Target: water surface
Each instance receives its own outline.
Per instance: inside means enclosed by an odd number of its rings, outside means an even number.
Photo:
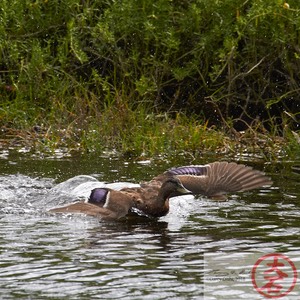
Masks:
[[[111,156],[94,155],[54,158],[41,158],[12,151],[3,151],[0,160],[1,173],[0,178],[0,290],[2,299],[200,299],[263,299],[248,280],[244,283],[234,279],[230,285],[225,282],[205,283],[205,277],[215,268],[226,268],[237,264],[235,258],[244,265],[245,270],[251,270],[254,261],[248,260],[248,254],[260,257],[269,253],[282,253],[288,255],[300,270],[299,216],[300,174],[292,172],[292,166],[300,162],[278,162],[271,165],[259,160],[235,158],[261,170],[265,170],[275,182],[272,187],[229,196],[229,201],[216,203],[208,199],[189,196],[180,197],[172,199],[170,214],[157,220],[142,218],[132,218],[114,222],[102,222],[91,217],[47,214],[47,209],[85,196],[88,192],[87,186],[78,189],[79,183],[67,180],[79,175],[87,175],[102,183],[137,182],[147,180],[173,166],[201,163],[216,160],[211,157],[201,161],[194,161],[189,157],[175,156],[170,159],[159,158],[141,161],[123,159]],[[299,299],[299,283],[285,299]]]

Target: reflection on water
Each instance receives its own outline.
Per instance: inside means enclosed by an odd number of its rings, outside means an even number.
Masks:
[[[281,253],[293,253],[294,257],[300,255],[299,244],[299,174],[291,172],[291,165],[286,162],[267,169],[275,182],[273,187],[231,196],[229,201],[216,203],[204,198],[196,198],[189,196],[174,198],[171,203],[170,214],[158,220],[139,218],[130,218],[115,222],[100,222],[92,217],[61,215],[49,215],[45,212],[48,208],[86,196],[91,186],[109,181],[136,182],[146,180],[172,166],[192,163],[180,158],[178,162],[157,160],[142,164],[132,161],[94,157],[79,157],[56,160],[41,160],[17,156],[11,157],[9,155],[0,161],[2,173],[0,177],[0,290],[3,299],[26,299],[61,298],[84,299],[202,299],[215,299],[261,299],[256,291],[250,285],[233,282],[231,288],[220,283],[216,284],[216,289],[205,289],[204,278],[206,270],[204,258],[208,253],[211,260],[226,256],[224,268],[231,263],[238,254],[243,255],[248,252],[264,254],[276,252]],[[257,164],[258,169],[263,169],[263,164]],[[74,177],[80,174],[88,175],[85,177]],[[288,299],[294,299],[292,293]]]

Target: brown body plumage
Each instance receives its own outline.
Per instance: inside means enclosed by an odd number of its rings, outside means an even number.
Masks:
[[[99,199],[99,203],[93,202],[83,202],[83,201],[72,203],[68,205],[61,207],[55,208],[48,211],[54,213],[81,213],[92,216],[100,218],[104,220],[113,220],[118,219],[128,214],[129,210],[137,204],[139,200],[135,198],[120,192],[113,190],[104,188],[100,190],[105,192],[101,195],[102,199]]]
[[[125,188],[119,191],[134,198],[140,200],[135,203],[135,208],[139,210],[142,213],[152,217],[160,217],[166,215],[169,211],[169,199],[175,195],[191,194],[191,191],[185,188],[182,184],[180,180],[175,176],[169,175],[167,174],[159,178],[158,177],[147,183],[142,183],[140,188]]]
[[[97,188],[92,191],[87,203],[82,201],[70,204],[65,206],[52,209],[48,212],[55,213],[82,213],[100,218],[106,220],[118,219],[127,215],[134,208],[140,209],[138,206],[145,208],[146,212],[145,213],[155,217],[158,217],[166,214],[169,210],[169,198],[173,193],[180,194],[191,193],[183,187],[179,179],[171,177],[167,177],[164,181],[157,184],[142,186],[138,188],[127,188],[117,191],[105,188]],[[152,204],[149,207],[148,204]]]

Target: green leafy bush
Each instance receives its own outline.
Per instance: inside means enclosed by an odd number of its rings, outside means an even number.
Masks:
[[[122,108],[118,114],[122,121],[117,127],[114,118],[105,125],[112,128],[106,132],[121,139],[131,134],[125,130],[128,115],[134,114],[141,115],[140,110],[150,115],[167,113],[169,123],[181,112],[198,124],[205,124],[242,129],[250,128],[254,123],[261,122],[271,131],[282,134],[284,126],[297,131],[299,123],[299,49],[300,3],[295,0],[288,3],[278,0],[265,1],[257,0],[180,0],[126,0],[122,1],[100,0],[91,1],[71,0],[1,0],[0,5],[0,89],[1,96],[0,111],[0,121],[2,125],[25,129],[37,124],[47,128],[62,127],[87,129],[103,127],[103,119],[109,121],[112,108]],[[135,138],[144,132],[136,130],[140,125],[150,129],[149,124],[129,122],[136,132]],[[144,143],[142,137],[138,143],[137,148],[143,148]],[[141,118],[135,117],[136,122],[141,122]]]

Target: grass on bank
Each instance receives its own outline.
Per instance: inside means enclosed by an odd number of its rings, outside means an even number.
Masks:
[[[239,153],[256,154],[268,160],[299,153],[300,147],[300,139],[297,133],[287,129],[281,138],[276,130],[272,133],[264,129],[263,124],[259,122],[242,132],[235,131],[229,122],[224,123],[222,127],[208,126],[208,122],[199,121],[198,116],[189,116],[179,112],[155,114],[143,104],[133,108],[126,102],[120,99],[110,103],[101,111],[96,108],[97,101],[83,102],[78,106],[79,100],[74,101],[74,111],[68,111],[59,100],[47,118],[43,117],[43,111],[38,115],[35,111],[31,119],[29,114],[27,118],[16,108],[15,119],[22,118],[16,124],[8,123],[8,127],[3,125],[0,140],[2,147],[12,146],[17,147],[26,147],[27,151],[46,153],[53,153],[58,149],[67,149],[67,153],[76,152],[94,152],[113,151],[123,156],[136,157],[150,157],[158,155],[172,155],[176,153],[184,153],[195,157],[205,154],[220,154],[233,155]],[[8,120],[12,118],[13,111],[6,111]],[[81,111],[83,107],[89,110],[89,113]],[[6,113],[2,111],[2,117]]]

